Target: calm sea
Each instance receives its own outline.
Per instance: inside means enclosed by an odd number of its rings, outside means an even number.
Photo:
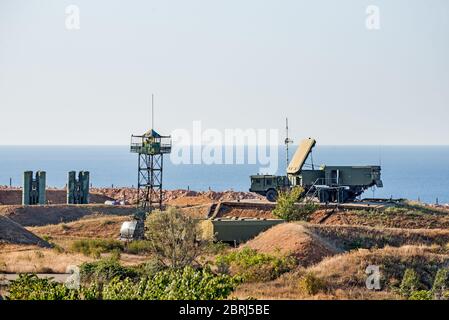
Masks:
[[[449,146],[318,146],[314,149],[313,158],[315,164],[342,165],[382,165],[382,177],[384,188],[366,191],[364,197],[401,197],[434,203],[438,197],[440,203],[449,203]],[[65,186],[67,173],[71,170],[87,170],[91,172],[91,180],[94,186],[101,187],[136,185],[137,173],[137,156],[130,153],[128,146],[35,146],[31,147],[21,146],[0,146],[0,185],[9,185],[10,177],[14,186],[20,186],[23,170],[47,170],[47,182],[49,186],[61,187]],[[227,190],[246,191],[249,187],[249,175],[257,173],[260,166],[246,163],[242,164],[224,165],[187,164],[175,165],[166,157],[164,172],[164,189],[188,188],[195,190]],[[285,171],[285,149],[281,145],[278,150],[279,162],[278,175]],[[291,155],[296,147],[291,147]]]

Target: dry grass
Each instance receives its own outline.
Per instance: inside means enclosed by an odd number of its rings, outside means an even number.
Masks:
[[[396,285],[401,279],[405,269],[410,268],[415,269],[422,277],[422,282],[430,287],[433,281],[433,277],[438,269],[449,263],[449,253],[445,247],[433,246],[404,246],[398,248],[390,247],[386,247],[382,249],[360,249],[326,259],[308,270],[329,283],[334,288],[342,288],[361,287],[365,286],[366,275],[365,270],[368,265],[377,265],[381,267],[383,288],[387,288],[392,285]]]
[[[69,265],[78,265],[84,262],[91,261],[93,260],[80,254],[62,253],[52,249],[44,249],[34,246],[26,246],[0,245],[0,272],[7,273],[22,273],[26,272],[43,273],[65,273]]]
[[[399,283],[406,268],[412,268],[417,271],[425,285],[430,286],[437,270],[449,263],[449,253],[445,247],[433,246],[404,246],[399,248],[387,247],[380,249],[360,249],[326,258],[316,265],[306,268],[300,268],[293,272],[284,275],[273,281],[265,283],[249,283],[241,285],[233,295],[240,298],[253,297],[259,299],[401,299],[391,287]],[[311,273],[325,283],[325,287],[315,295],[306,295],[299,289],[299,279],[307,273]],[[372,291],[365,288],[366,275],[365,270],[368,265],[380,265],[382,287],[382,291]]]
[[[372,291],[362,288],[338,289],[334,291],[322,292],[312,295],[307,295],[302,293],[298,285],[299,277],[298,273],[291,273],[282,276],[276,280],[266,283],[246,283],[239,286],[232,296],[235,298],[242,299],[255,298],[261,300],[388,300],[397,300],[402,298],[393,292],[383,291]]]
[[[102,215],[98,216],[94,215],[95,216],[86,216],[79,220],[72,222],[49,225],[38,227],[29,227],[28,230],[42,237],[48,237],[61,239],[62,238],[118,238],[121,225],[124,221],[129,220],[129,217],[125,216],[106,216]]]
[[[361,248],[380,248],[388,245],[397,247],[407,245],[444,245],[449,242],[449,230],[445,229],[412,229],[375,227],[339,225],[326,225],[306,224],[307,229],[320,236],[333,242],[338,247],[346,251]]]
[[[54,249],[45,249],[35,246],[11,245],[2,244],[0,247],[0,273],[23,273],[27,272],[34,273],[66,273],[68,266],[74,265],[78,266],[83,263],[98,260],[79,253],[67,252],[61,252]],[[149,259],[148,255],[123,254],[120,257],[120,263],[125,266],[134,266],[143,263]],[[111,254],[102,254],[100,258],[107,258]]]
[[[440,229],[449,228],[449,212],[447,209],[431,208],[422,208],[418,206],[408,206],[400,208],[390,208],[383,211],[373,210],[363,210],[339,211],[332,214],[329,218],[323,222],[327,225],[353,225],[377,227],[402,228],[413,229]],[[310,222],[318,223],[322,216],[322,211],[319,211],[312,215]]]

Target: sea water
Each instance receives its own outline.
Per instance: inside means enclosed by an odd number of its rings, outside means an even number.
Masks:
[[[317,168],[322,164],[333,165],[381,165],[384,188],[368,189],[363,197],[381,197],[406,198],[431,203],[438,201],[442,203],[449,203],[449,146],[317,146],[313,151],[313,162]],[[128,146],[0,146],[0,185],[9,185],[11,179],[14,186],[21,186],[23,171],[30,170],[35,171],[44,169],[47,173],[47,185],[55,187],[64,187],[67,179],[67,172],[73,170],[87,170],[91,172],[91,181],[94,187],[129,187],[137,185],[137,155],[130,153]],[[170,160],[170,156],[165,156],[164,161],[163,183],[166,189],[214,190],[219,191],[228,190],[247,191],[250,185],[249,175],[258,173],[260,166],[244,160],[242,164],[185,164],[175,165]],[[278,174],[285,174],[286,156],[284,145],[278,147]],[[291,146],[290,158],[296,147]],[[312,161],[309,156],[308,163]]]

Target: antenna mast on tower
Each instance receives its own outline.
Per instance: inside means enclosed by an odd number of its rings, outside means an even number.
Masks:
[[[154,129],[154,94],[152,94],[151,99],[151,129]]]
[[[293,143],[293,140],[289,138],[289,131],[288,122],[288,118],[286,118],[286,137],[284,143],[285,143],[286,151],[286,168],[288,168],[289,162],[289,144]]]

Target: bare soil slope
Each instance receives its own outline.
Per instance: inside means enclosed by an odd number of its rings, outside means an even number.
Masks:
[[[6,243],[17,244],[35,245],[43,247],[51,247],[48,243],[24,228],[22,226],[8,218],[0,215],[0,242]]]
[[[0,214],[5,216],[25,227],[30,226],[42,226],[52,224],[56,224],[64,222],[68,222],[77,220],[85,216],[94,215],[113,215],[128,216],[135,213],[135,208],[132,206],[118,206],[96,205],[49,205],[47,206],[0,206]]]
[[[98,238],[113,239],[118,238],[121,225],[124,221],[129,220],[129,216],[87,216],[75,221],[66,223],[34,227],[29,227],[28,230],[40,236],[48,236],[54,238]]]

